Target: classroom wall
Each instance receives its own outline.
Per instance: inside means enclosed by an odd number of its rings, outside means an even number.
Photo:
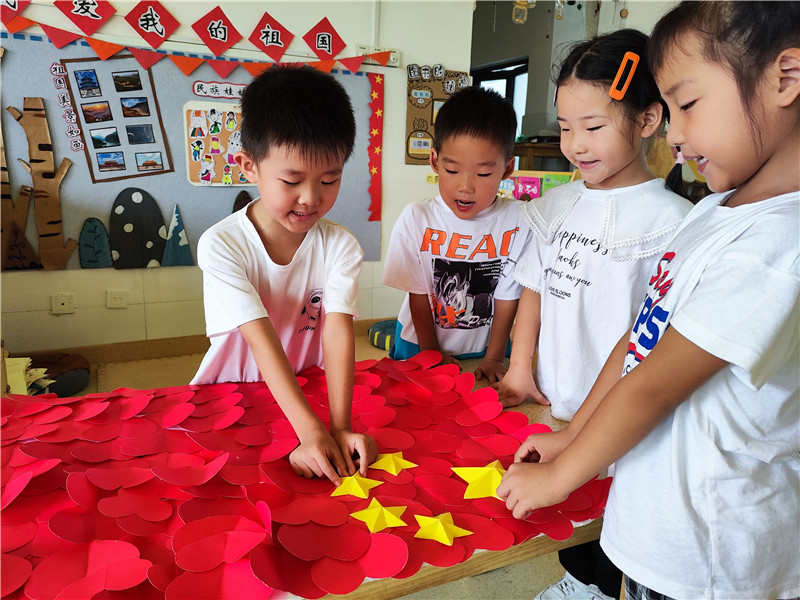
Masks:
[[[404,164],[406,85],[405,65],[442,63],[450,70],[469,70],[473,2],[469,0],[382,0],[265,2],[257,0],[210,2],[161,0],[182,25],[161,48],[207,54],[197,40],[189,24],[219,4],[246,37],[265,10],[297,35],[283,60],[316,60],[299,37],[325,15],[348,45],[341,55],[354,56],[356,43],[366,43],[400,50],[401,68],[364,67],[384,74],[386,88],[383,157],[382,260],[391,229],[403,207],[410,201],[437,193],[436,187],[424,182],[430,168]],[[16,353],[41,350],[204,334],[201,271],[195,266],[124,270],[7,271],[0,274],[2,333],[7,349]],[[359,311],[361,319],[396,316],[404,294],[380,284],[384,260],[364,263],[359,285]],[[143,42],[122,20],[136,2],[113,0],[118,13],[93,37],[143,47]],[[24,15],[43,23],[75,32],[76,28],[48,1],[34,0]],[[75,314],[50,315],[51,294],[71,291],[75,301]],[[225,56],[263,61],[263,56],[243,41],[232,48]],[[106,290],[127,290],[128,308],[106,309]],[[28,182],[12,181],[12,194]]]

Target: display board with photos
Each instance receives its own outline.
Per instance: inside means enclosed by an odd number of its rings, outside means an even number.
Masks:
[[[170,172],[174,170],[163,125],[153,80],[149,69],[143,69],[131,55],[122,55],[103,60],[88,58],[63,60],[73,107],[80,127],[91,178],[94,183]]]

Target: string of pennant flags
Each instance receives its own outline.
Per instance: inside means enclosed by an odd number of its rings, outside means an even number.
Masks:
[[[219,58],[232,46],[244,38],[218,5],[192,24],[192,28],[215,58],[206,58],[178,53],[168,54],[158,48],[178,29],[179,23],[157,0],[141,0],[123,18],[152,49],[120,45],[92,37],[117,10],[106,0],[55,0],[54,4],[83,34],[71,32],[31,20],[21,14],[32,0],[0,0],[0,20],[12,35],[37,24],[50,41],[59,49],[83,37],[100,59],[105,60],[126,48],[142,67],[147,69],[167,56],[187,77],[205,61],[220,77],[225,78],[240,65],[254,76],[275,64],[281,64],[282,57],[295,36],[265,11],[247,40],[272,60],[262,62]],[[303,63],[325,72],[330,72],[338,61],[346,70],[356,73],[368,57],[382,66],[387,66],[391,53],[387,51],[348,57],[338,57],[346,45],[327,18],[323,18],[302,37],[319,60]]]

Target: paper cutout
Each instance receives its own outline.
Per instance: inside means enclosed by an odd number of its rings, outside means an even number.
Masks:
[[[343,477],[341,484],[331,494],[332,497],[346,495],[351,495],[360,498],[367,498],[371,489],[376,487],[382,485],[382,482],[362,477],[357,471],[353,476]]]
[[[344,48],[346,44],[338,34],[327,18],[323,18],[310,30],[302,37],[317,57],[322,60],[330,60],[335,58]]]
[[[275,62],[279,62],[295,35],[290,32],[271,16],[265,12],[248,39],[251,43],[264,52]]]
[[[125,19],[131,26],[152,48],[156,49],[179,27],[179,22],[156,0],[143,0],[127,13]]]
[[[496,491],[499,485],[503,475],[506,471],[502,466],[498,460],[496,460],[484,467],[452,467],[454,472],[468,483],[467,489],[464,495],[464,499],[492,497],[498,498]]]
[[[106,0],[55,0],[54,5],[58,9],[87,36],[93,35],[117,10]]]
[[[148,69],[158,62],[160,60],[166,57],[167,55],[160,52],[151,51],[137,48],[129,47],[128,49],[137,61],[144,69]]]
[[[101,60],[105,60],[112,56],[121,50],[125,48],[125,46],[89,37],[86,37],[85,40],[98,56]]]
[[[393,475],[397,475],[404,469],[412,468],[417,466],[416,464],[403,458],[403,452],[397,452],[390,454],[378,454],[375,461],[369,466],[372,469],[387,471]]]
[[[170,54],[169,57],[172,62],[187,76],[188,76],[204,62],[204,59],[198,57],[182,56]]]
[[[21,12],[30,4],[30,0],[17,0],[13,2],[5,2],[0,3],[0,19],[4,25],[8,26],[9,22],[18,17]]]
[[[192,28],[211,51],[214,56],[220,56],[233,45],[239,41],[242,37],[225,14],[221,8],[218,6],[193,23]]]
[[[366,55],[361,55],[347,58],[338,58],[337,60],[348,70],[354,73],[357,73],[366,57]]]
[[[444,513],[435,517],[430,517],[419,515],[414,515],[420,527],[413,537],[434,540],[452,547],[454,538],[472,535],[471,531],[459,527],[454,524],[452,515],[449,513]]]
[[[483,406],[497,401],[495,391],[472,392],[473,379],[428,363],[430,354],[416,361],[363,361],[358,364],[353,410],[353,429],[372,433],[383,455],[372,465],[371,478],[354,487],[356,492],[337,495],[329,479],[297,477],[286,457],[299,441],[264,383],[189,386],[143,391],[124,388],[83,398],[9,396],[0,402],[0,470],[2,514],[3,586],[16,586],[7,596],[49,597],[50,578],[73,597],[116,596],[131,598],[215,598],[270,597],[276,589],[305,599],[350,592],[366,577],[409,577],[423,565],[450,566],[464,561],[478,549],[500,550],[542,534],[565,540],[578,524],[601,516],[610,480],[591,480],[558,505],[535,510],[525,522],[514,519],[502,501],[493,496],[468,498],[477,489],[490,488],[527,433],[549,431],[545,426],[529,427],[523,414],[507,412],[465,428],[456,421],[465,410],[485,420],[494,410],[483,412]],[[313,409],[327,421],[325,373],[312,368],[297,378]],[[114,564],[86,570],[99,551]],[[110,548],[96,543],[120,543],[126,549],[116,558]],[[29,567],[6,556],[31,557]],[[382,422],[394,413],[387,426],[368,427],[366,423]]]
[[[375,498],[373,498],[368,508],[363,510],[357,511],[351,514],[352,517],[365,522],[371,533],[377,533],[389,527],[396,527],[408,525],[400,518],[406,508],[405,506],[397,506],[385,507]]]

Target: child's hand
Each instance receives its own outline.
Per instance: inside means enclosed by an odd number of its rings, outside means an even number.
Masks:
[[[505,502],[508,509],[512,511],[514,517],[521,520],[526,519],[533,510],[560,503],[567,498],[571,490],[560,490],[556,480],[554,463],[546,463],[538,464],[532,463],[518,462],[509,466],[497,489],[497,495]]]
[[[500,381],[506,373],[507,369],[502,360],[484,358],[474,372],[476,379],[486,378],[490,384],[498,384]]]
[[[461,365],[460,361],[451,355],[440,351],[442,357],[440,363],[440,365],[450,364],[454,364],[460,367],[461,369]]]
[[[331,433],[334,439],[338,445],[343,455],[348,471],[348,475],[352,474],[356,471],[356,467],[352,457],[357,455],[358,470],[362,476],[366,476],[369,465],[374,461],[377,454],[377,445],[375,441],[370,435],[355,433],[349,430],[340,430]]]
[[[566,429],[555,432],[533,434],[523,441],[514,456],[514,463],[524,462],[535,463],[543,463],[550,462],[556,458],[572,440],[573,437]]]
[[[504,407],[516,406],[530,398],[539,404],[548,406],[550,403],[541,393],[538,389],[533,379],[533,375],[530,369],[514,369],[513,365],[499,382],[493,386],[498,392],[499,400]]]
[[[327,477],[337,488],[341,483],[341,475],[350,474],[348,470],[339,447],[330,434],[323,427],[320,432],[315,432],[303,439],[298,447],[290,454],[289,459],[291,466],[296,474],[309,478],[316,476],[321,477]]]

